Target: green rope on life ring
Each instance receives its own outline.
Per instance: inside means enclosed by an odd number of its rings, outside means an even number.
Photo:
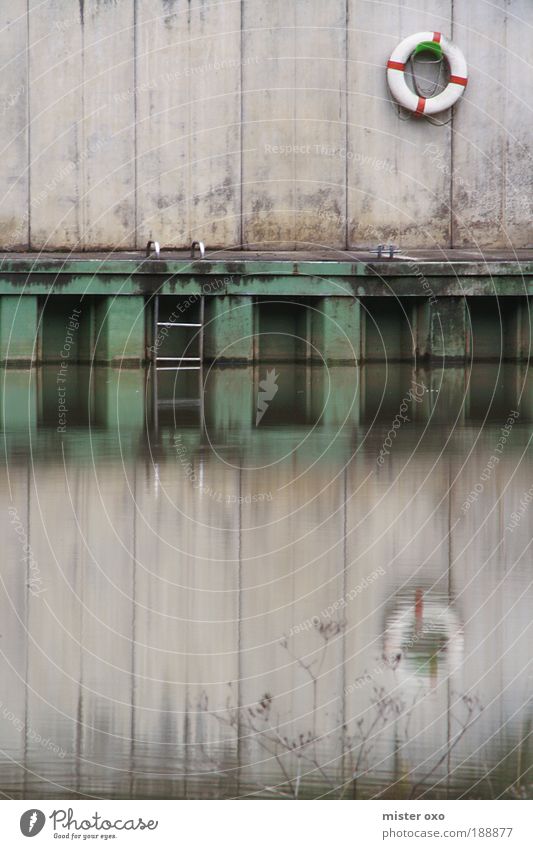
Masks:
[[[435,42],[431,41],[425,41],[418,44],[414,51],[413,55],[416,56],[423,52],[428,52],[432,53],[435,59],[442,59],[443,55],[443,51],[440,43]]]

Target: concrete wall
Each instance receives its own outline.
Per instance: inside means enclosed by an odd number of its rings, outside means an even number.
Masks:
[[[197,236],[210,247],[236,245],[295,248],[317,243],[341,248],[371,245],[382,239],[393,239],[405,246],[469,246],[526,247],[533,244],[530,226],[533,171],[527,146],[533,73],[528,58],[533,18],[530,0],[474,0],[455,4],[450,0],[415,0],[384,3],[373,0],[117,0],[12,0],[0,6],[1,73],[0,78],[0,247],[7,249],[81,249],[142,247],[151,236],[167,246],[184,246]],[[388,95],[383,66],[399,39],[417,30],[438,30],[453,36],[465,53],[470,67],[470,84],[450,123],[438,127],[420,119],[401,120]]]

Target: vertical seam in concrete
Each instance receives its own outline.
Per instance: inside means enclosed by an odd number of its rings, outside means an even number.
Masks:
[[[297,127],[297,96],[296,89],[297,61],[296,54],[298,38],[298,31],[299,23],[296,4],[293,8],[293,32],[292,55],[293,62],[292,83],[292,168],[291,194],[292,214],[292,232],[290,235],[291,250],[297,250],[297,238],[296,240],[299,212],[301,211],[297,207],[298,196],[297,181],[296,142],[298,136]]]
[[[28,798],[27,787],[29,773],[28,766],[28,743],[29,721],[29,701],[28,690],[30,658],[29,642],[30,626],[29,559],[28,557],[26,564],[25,608],[26,614],[25,653],[24,706],[25,725],[24,732],[23,758],[24,766],[23,788],[25,797]],[[30,505],[31,492],[30,485],[30,470],[28,465],[27,471],[26,494],[26,503],[27,507],[26,522],[28,544],[31,548]]]
[[[454,107],[452,107],[450,127],[450,186],[449,193],[450,199],[449,230],[449,235],[450,247],[453,248],[455,244],[455,233],[453,207],[454,195],[454,147],[455,139],[454,126],[455,114]],[[451,0],[450,19],[450,37],[453,41],[454,33],[454,0]]]
[[[349,123],[348,118],[349,100],[348,95],[349,75],[348,71],[349,67],[349,25],[350,21],[349,10],[349,0],[345,0],[345,148],[348,153],[349,135]],[[344,208],[345,212],[344,233],[344,247],[348,250],[350,246],[349,239],[349,229],[348,214],[349,206],[348,202],[349,188],[349,167],[348,162],[349,158],[347,154],[345,164],[345,199]]]
[[[138,71],[137,65],[138,51],[137,24],[138,22],[138,0],[134,0],[133,7],[133,88],[134,93],[133,98],[133,119],[134,171],[133,175],[134,189],[134,220],[133,249],[139,248],[138,241],[138,115],[137,117],[138,103],[137,87]]]
[[[27,239],[28,249],[31,249],[31,132],[30,109],[30,7],[30,0],[26,0],[26,33],[27,37],[26,54],[26,67],[27,81],[26,104],[26,115],[27,131],[26,135],[27,151],[27,214],[28,218],[27,225]]]
[[[240,792],[241,778],[242,739],[241,741],[242,723],[241,713],[242,699],[242,588],[243,569],[242,566],[242,468],[238,468],[238,491],[239,495],[238,514],[238,534],[237,539],[238,575],[237,598],[237,726],[236,730],[237,734],[237,749],[236,753],[237,761],[237,791]]]
[[[447,599],[450,610],[452,608],[453,602],[452,595],[453,591],[452,572],[453,559],[452,538],[452,490],[451,457],[448,462],[448,572],[447,577],[448,581],[447,592]],[[450,719],[451,713],[451,687],[450,689],[451,676],[447,675],[446,689],[447,707],[446,711],[447,731],[447,744],[448,748],[447,759],[447,796],[449,791],[451,770],[451,747],[450,743],[451,737],[451,723]]]
[[[79,560],[80,566],[80,582],[78,596],[81,602],[80,611],[80,630],[79,635],[80,657],[80,671],[76,715],[75,763],[76,788],[79,793],[81,790],[81,772],[83,745],[83,716],[84,706],[83,702],[84,686],[84,677],[83,672],[84,668],[83,639],[84,580],[84,560],[82,555]],[[63,462],[65,462],[64,449],[64,442],[61,447],[63,458]],[[80,497],[85,502],[83,498],[83,489],[80,482],[79,486],[82,490]],[[87,505],[83,503],[84,509]]]
[[[83,649],[80,652],[80,680],[78,690],[76,712],[76,726],[75,749],[75,765],[76,787],[78,793],[81,793],[81,762],[83,747]]]
[[[240,189],[239,192],[239,202],[240,206],[239,213],[239,229],[238,238],[241,249],[244,245],[244,199],[243,178],[244,172],[243,168],[244,156],[243,146],[244,134],[244,55],[244,46],[245,42],[244,31],[244,0],[241,0],[240,5],[240,112],[239,145],[240,151],[239,174]]]
[[[86,221],[88,217],[86,209],[88,202],[88,187],[86,183],[85,152],[85,33],[84,10],[84,0],[80,0],[81,43],[81,142],[79,158],[80,166],[78,171],[78,175],[79,219],[78,218],[79,225],[78,242],[83,250],[87,242],[86,231]]]
[[[507,136],[502,133],[502,141],[500,151],[502,166],[501,165],[502,179],[500,217],[501,225],[505,233],[507,233],[506,222],[506,203],[508,184],[508,158],[506,149],[507,147]],[[508,45],[509,5],[509,0],[505,1],[505,12],[503,24],[504,72],[504,89],[508,91],[508,86],[509,66],[507,57]],[[506,115],[508,102],[508,98],[503,97],[503,114],[502,118],[503,126],[508,126],[506,122]]]
[[[131,638],[131,672],[130,707],[131,711],[130,726],[130,795],[133,795],[135,775],[134,765],[135,757],[135,737],[136,729],[135,725],[136,721],[135,708],[136,683],[135,676],[136,663],[135,648],[136,624],[136,578],[137,552],[136,541],[137,523],[136,519],[137,503],[137,466],[134,462],[133,475],[133,537],[132,544],[133,564],[132,587],[132,616],[131,625],[132,629]]]
[[[345,779],[344,773],[345,759],[346,728],[347,715],[346,708],[346,632],[345,623],[342,623],[341,640],[342,653],[341,674],[342,701],[341,708],[341,721],[342,725],[341,740],[341,772],[343,783]],[[343,564],[342,587],[342,598],[346,600],[347,586],[348,551],[347,540],[348,527],[347,506],[347,494],[348,488],[347,484],[348,468],[349,460],[344,466],[343,483]]]
[[[192,175],[192,155],[191,146],[193,130],[193,117],[194,105],[192,101],[192,97],[194,93],[194,86],[191,87],[191,82],[192,76],[189,74],[187,84],[187,168],[186,172],[187,176],[186,197],[186,243],[190,244],[193,237],[191,207],[192,206],[191,199]],[[187,67],[191,69],[191,25],[190,0],[189,0],[188,9],[185,15],[185,20],[187,27]]]

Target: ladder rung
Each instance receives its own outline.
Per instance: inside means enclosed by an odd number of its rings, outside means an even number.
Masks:
[[[202,366],[171,366],[167,367],[156,367],[156,371],[173,370],[171,371],[190,370],[200,370]]]
[[[200,357],[157,357],[155,362],[164,361],[200,361]]]
[[[163,322],[157,322],[158,327],[159,326],[182,327],[202,327],[202,323],[197,323]]]
[[[185,399],[167,400],[158,401],[157,403],[158,407],[176,407],[199,406],[201,403],[201,399],[193,398],[189,398]]]

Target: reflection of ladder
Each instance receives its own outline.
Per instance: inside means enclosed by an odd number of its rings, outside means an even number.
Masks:
[[[203,421],[203,370],[204,348],[205,304],[204,296],[199,297],[199,321],[195,322],[179,321],[160,321],[159,296],[155,294],[153,314],[153,354],[152,361],[153,415],[156,430],[159,423],[159,409],[164,408],[189,408],[198,406],[200,413],[200,425]],[[182,372],[198,371],[198,395],[194,397],[188,397],[182,398],[173,396],[167,399],[160,397],[160,389],[158,375],[162,372],[175,372],[177,376]],[[157,341],[164,326],[169,331],[190,328],[196,329],[193,339],[187,343],[182,356],[158,356],[158,346]],[[197,342],[198,352],[196,356],[188,356],[192,341]]]

